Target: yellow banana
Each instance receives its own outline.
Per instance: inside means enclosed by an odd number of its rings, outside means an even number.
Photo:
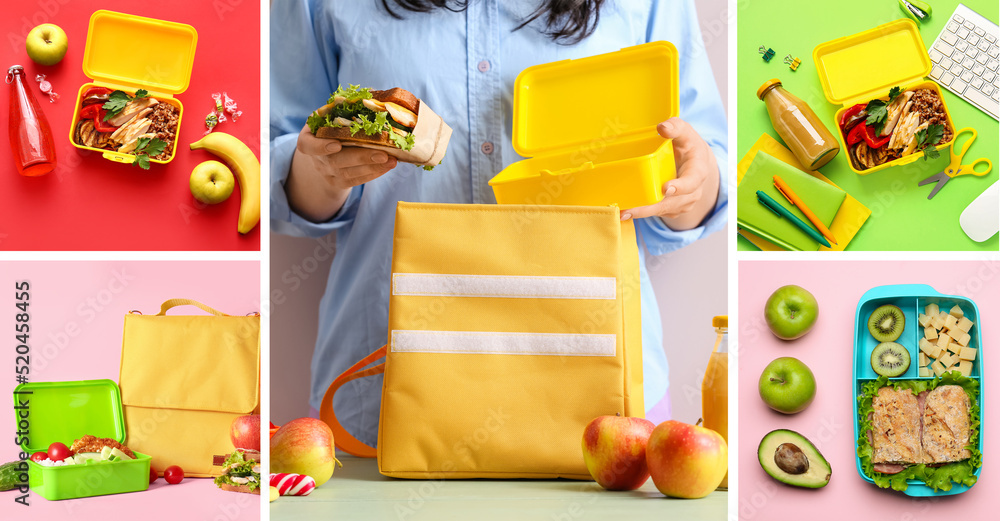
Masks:
[[[260,183],[260,163],[252,151],[244,143],[234,136],[220,132],[212,132],[189,146],[193,150],[204,149],[224,159],[234,171],[240,186],[241,204],[238,222],[238,231],[242,234],[248,233],[257,225],[260,219],[261,190]]]

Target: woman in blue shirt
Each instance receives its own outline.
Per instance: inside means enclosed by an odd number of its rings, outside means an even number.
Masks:
[[[341,372],[385,342],[394,211],[396,201],[495,204],[488,181],[508,165],[521,159],[511,145],[513,82],[520,71],[532,65],[611,52],[650,41],[667,40],[677,46],[680,59],[680,117],[661,123],[657,130],[664,138],[673,138],[679,177],[665,184],[663,201],[654,205],[622,210],[622,219],[635,218],[640,242],[654,256],[680,248],[725,226],[727,202],[726,170],[727,130],[724,110],[707,60],[692,0],[506,0],[358,0],[349,2],[314,0],[277,0],[271,8],[271,128],[271,225],[279,233],[316,238],[335,231],[337,248],[319,311],[320,325],[312,363],[310,406],[318,408],[326,388]],[[429,173],[371,149],[342,147],[340,142],[314,138],[303,124],[309,113],[324,104],[339,83],[378,88],[402,87],[422,97],[454,130],[445,162]],[[640,254],[645,402],[655,423],[669,418],[667,370],[659,312],[643,259]],[[333,401],[340,423],[360,441],[376,443],[381,381],[379,377],[356,380],[343,387]],[[595,98],[604,103],[628,103],[628,85],[595,86]],[[586,107],[567,107],[567,125],[576,117],[586,117]]]

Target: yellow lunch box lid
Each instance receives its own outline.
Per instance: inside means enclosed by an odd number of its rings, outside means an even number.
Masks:
[[[90,18],[82,68],[84,73],[93,80],[129,88],[133,91],[141,87],[152,94],[169,95],[184,92],[189,85],[197,42],[197,30],[189,25],[98,9]]]
[[[664,41],[655,41],[595,56],[536,65],[525,69],[517,76],[514,87],[513,148],[521,157],[534,157],[567,152],[598,139],[607,139],[608,128],[615,128],[615,139],[624,139],[654,129],[657,124],[679,114],[678,55],[674,44]]]
[[[813,52],[813,58],[826,98],[832,103],[843,105],[858,100],[868,100],[887,96],[892,87],[903,86],[926,77],[933,67],[916,24],[910,18],[890,22],[862,32],[817,45]]]

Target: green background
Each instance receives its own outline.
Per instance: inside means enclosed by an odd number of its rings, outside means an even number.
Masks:
[[[998,250],[998,235],[980,244],[965,236],[959,223],[960,213],[998,178],[999,123],[987,114],[942,87],[948,109],[956,128],[973,127],[980,133],[962,162],[967,164],[980,157],[986,157],[994,163],[994,169],[985,177],[963,176],[952,179],[932,200],[925,199],[933,186],[917,187],[918,182],[944,169],[950,161],[948,150],[943,148],[941,158],[927,162],[920,161],[862,176],[850,170],[845,149],[819,171],[872,210],[872,214],[849,245],[847,250]],[[895,0],[845,0],[838,2],[787,2],[775,0],[738,1],[737,75],[737,147],[732,159],[737,162],[764,132],[781,141],[770,123],[765,105],[756,96],[756,89],[768,79],[779,78],[790,92],[809,104],[831,131],[835,131],[834,116],[839,107],[826,100],[812,57],[813,48],[821,43],[860,32],[905,16]],[[926,48],[932,44],[959,2],[955,1],[934,1],[932,17],[918,26]],[[998,19],[998,3],[994,0],[964,0],[966,5],[994,22]],[[803,60],[797,71],[792,72],[782,59],[789,53]],[[762,44],[775,50],[774,57],[768,64],[757,51]],[[738,250],[757,250],[748,240],[738,237]],[[863,65],[857,73],[865,74]]]

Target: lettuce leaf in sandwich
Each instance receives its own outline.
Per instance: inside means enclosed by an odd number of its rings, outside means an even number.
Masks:
[[[217,486],[228,485],[235,487],[246,486],[251,493],[261,487],[260,467],[258,462],[251,458],[246,458],[243,450],[236,450],[225,459],[223,474],[215,478],[214,482]]]

